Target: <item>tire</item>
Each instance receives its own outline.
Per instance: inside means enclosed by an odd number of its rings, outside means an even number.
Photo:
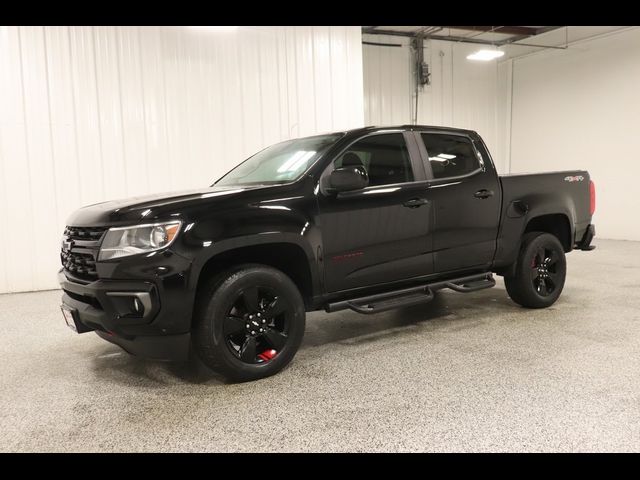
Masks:
[[[261,264],[244,264],[233,268],[211,279],[199,293],[194,319],[193,338],[193,347],[200,360],[208,367],[221,375],[229,382],[242,382],[255,380],[271,376],[286,367],[293,358],[301,343],[305,328],[305,307],[301,294],[290,278],[279,270]]]
[[[505,287],[511,299],[522,306],[528,308],[545,308],[554,304],[559,297],[563,289],[566,276],[566,259],[564,249],[558,238],[552,234],[541,232],[530,232],[523,237],[519,254],[516,263],[515,276],[504,276]]]

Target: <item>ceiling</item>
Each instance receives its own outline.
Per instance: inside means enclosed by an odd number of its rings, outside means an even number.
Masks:
[[[515,45],[527,46],[533,37],[564,27],[556,26],[363,26],[361,31],[365,34],[401,36],[406,37],[418,37],[457,42],[496,45],[494,46]]]

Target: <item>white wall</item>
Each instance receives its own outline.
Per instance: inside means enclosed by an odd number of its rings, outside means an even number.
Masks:
[[[0,27],[0,217],[5,231],[0,236],[0,293],[56,288],[55,274],[59,266],[60,237],[68,214],[79,206],[114,198],[207,185],[245,157],[270,143],[306,134],[363,126],[362,53],[360,27],[289,27],[241,28],[234,32],[216,32],[174,27]]]
[[[536,37],[536,43],[544,45],[570,45],[566,50],[517,47],[507,47],[506,60],[501,62],[474,62],[466,60],[466,55],[481,46],[460,43],[426,42],[425,59],[432,70],[432,83],[420,92],[418,123],[464,127],[478,131],[488,144],[500,172],[534,172],[569,169],[588,169],[596,183],[597,209],[594,220],[599,238],[640,240],[640,222],[635,221],[635,212],[640,210],[640,197],[634,194],[640,177],[640,107],[640,28],[610,27],[568,27]],[[363,38],[368,41],[404,44],[402,48],[371,46],[363,46],[365,123],[385,125],[412,123],[414,92],[411,52],[406,38],[371,35]]]
[[[515,172],[573,169],[588,169],[595,183],[597,192],[597,209],[595,219],[598,237],[605,238],[640,240],[640,225],[638,213],[640,209],[640,198],[637,194],[640,176],[640,29],[637,28],[573,45],[567,50],[549,50],[513,60],[513,85],[511,135],[511,170]]]
[[[431,84],[426,86],[419,92],[418,115],[418,124],[450,126],[475,130],[482,136],[490,149],[499,171],[505,171],[505,146],[500,137],[499,113],[498,66],[496,62],[469,62],[465,57],[480,48],[476,45],[436,41],[425,41],[425,61],[429,64],[431,73]],[[399,37],[365,35],[364,40],[382,43],[402,44],[402,48],[394,47],[363,45],[365,123],[369,125],[388,125],[409,124],[413,122],[415,108],[413,58],[408,39]]]

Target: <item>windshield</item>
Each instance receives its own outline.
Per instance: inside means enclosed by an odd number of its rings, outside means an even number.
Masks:
[[[300,177],[319,157],[323,153],[340,138],[344,135],[340,133],[309,137],[282,142],[268,147],[254,155],[239,165],[217,181],[215,185],[229,186],[234,185],[269,184],[286,183],[294,181]]]

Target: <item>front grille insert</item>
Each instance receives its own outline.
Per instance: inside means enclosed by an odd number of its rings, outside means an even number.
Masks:
[[[70,239],[77,240],[90,240],[99,241],[106,230],[106,228],[102,227],[73,227],[67,226],[65,230],[64,235]]]
[[[90,254],[67,252],[62,251],[61,256],[62,264],[65,270],[69,272],[73,275],[83,279],[90,278],[97,278],[97,273],[95,267],[95,262],[94,257]]]
[[[107,229],[106,227],[82,227],[66,226],[64,233],[61,255],[61,262],[64,269],[70,276],[78,279],[91,281],[97,279],[96,262],[99,251],[101,241]]]

